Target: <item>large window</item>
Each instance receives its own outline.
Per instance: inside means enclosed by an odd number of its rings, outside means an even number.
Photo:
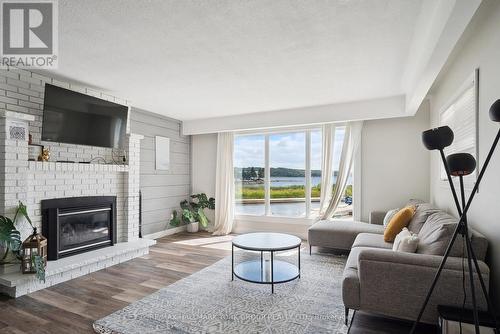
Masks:
[[[305,141],[306,135],[304,132],[296,132],[292,133],[274,134],[269,136],[269,150],[270,154],[269,158],[270,172],[270,201],[271,215],[302,217],[306,216],[306,196],[305,192],[306,180],[305,174],[306,164],[306,145]]]
[[[239,135],[235,136],[234,157],[235,187],[235,215],[246,215],[296,217],[308,218],[318,216],[321,186],[322,134],[320,129],[309,129],[300,131],[276,132],[263,134]],[[345,195],[334,216],[337,217],[352,217],[352,175]],[[335,183],[343,141],[344,127],[337,127],[336,132],[334,154],[334,171],[332,177],[333,183]]]
[[[261,215],[265,215],[265,181],[266,177],[265,170],[265,148],[266,138],[262,135],[251,135],[247,136],[236,136],[234,144],[234,157],[235,189],[236,214]]]

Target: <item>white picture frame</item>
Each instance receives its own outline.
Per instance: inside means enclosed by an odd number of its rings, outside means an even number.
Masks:
[[[170,170],[170,139],[166,137],[159,136],[155,136],[155,170]]]

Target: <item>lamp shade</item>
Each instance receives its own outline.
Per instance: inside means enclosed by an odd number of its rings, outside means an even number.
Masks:
[[[458,153],[449,155],[446,159],[451,175],[456,176],[464,176],[473,173],[476,168],[476,161],[474,157],[470,154],[466,153]]]
[[[454,134],[450,127],[446,126],[440,127],[424,131],[422,134],[422,141],[425,147],[429,150],[441,150],[450,145],[451,145],[454,139]]]
[[[490,119],[495,122],[500,122],[500,99],[494,102],[490,108],[489,113]]]

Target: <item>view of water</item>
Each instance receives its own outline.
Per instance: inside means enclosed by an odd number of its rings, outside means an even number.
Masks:
[[[272,215],[281,216],[285,216],[296,217],[305,216],[305,202],[292,202],[290,203],[271,203],[271,211]],[[265,215],[265,206],[263,203],[257,204],[244,204],[237,203],[235,206],[235,213],[243,215]],[[311,202],[311,210],[319,210],[319,202]]]
[[[298,217],[305,216],[305,202],[275,202],[271,204],[271,215],[281,216]],[[263,202],[258,203],[236,203],[235,208],[235,213],[243,215],[265,215],[265,206]],[[277,187],[304,186],[305,184],[305,177],[271,177],[270,187]],[[257,183],[255,184],[244,184],[244,188],[264,188],[264,183]],[[315,186],[321,184],[321,177],[311,177],[311,186]],[[311,201],[311,208],[312,212],[319,210],[319,201]],[[333,183],[337,180],[334,176]],[[242,185],[237,180],[237,184]]]
[[[271,177],[270,187],[283,187],[301,185],[305,185],[305,177]],[[311,186],[315,186],[321,183],[321,177],[311,177]],[[261,187],[264,185],[262,184],[245,184],[245,187]],[[335,183],[335,178],[334,181]]]

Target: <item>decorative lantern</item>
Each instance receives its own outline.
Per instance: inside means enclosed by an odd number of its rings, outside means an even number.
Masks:
[[[33,233],[23,242],[22,247],[22,274],[32,273],[36,273],[36,269],[34,261],[34,256],[40,256],[43,260],[44,268],[47,263],[47,239],[40,234],[37,233],[37,229],[34,227]]]

